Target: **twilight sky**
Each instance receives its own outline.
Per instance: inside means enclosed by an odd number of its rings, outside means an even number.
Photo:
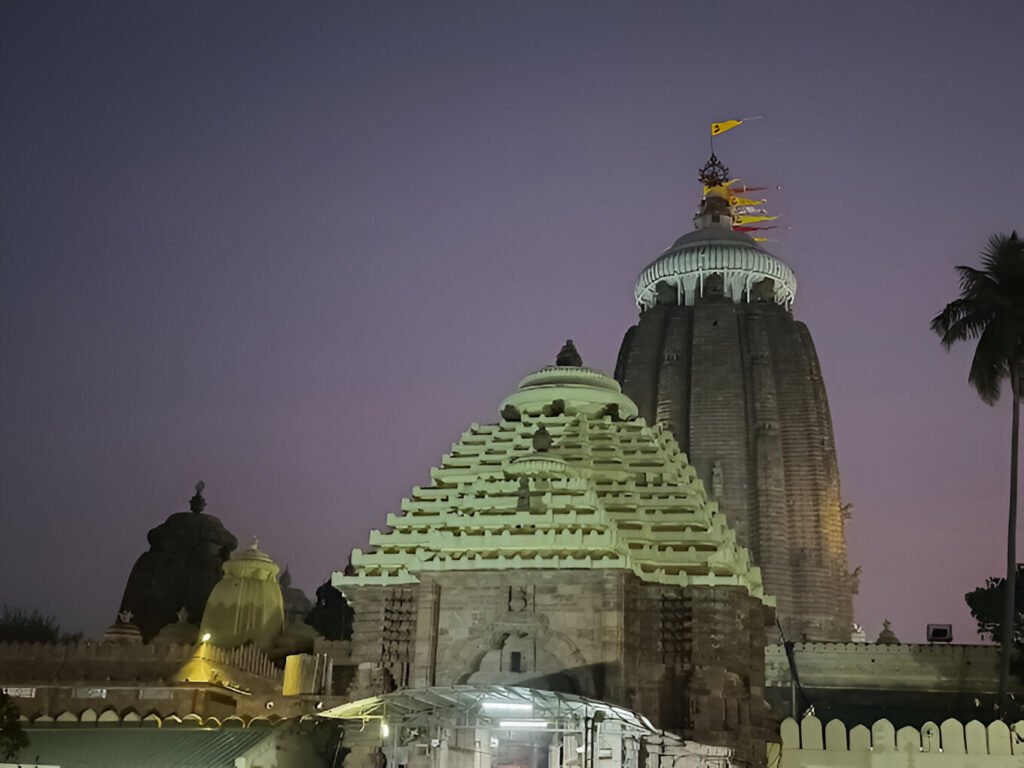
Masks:
[[[185,507],[196,479],[206,481],[209,508],[246,546],[252,536],[310,592],[410,493],[472,421],[496,421],[498,402],[572,336],[588,365],[611,371],[622,335],[636,317],[631,285],[640,269],[691,226],[710,120],[766,114],[717,140],[717,153],[744,181],[784,186],[770,201],[787,226],[771,246],[800,280],[794,314],[811,327],[829,390],[845,498],[855,505],[848,531],[851,566],[864,566],[856,613],[873,639],[886,616],[904,641],[923,641],[927,622],[953,622],[960,642],[977,637],[962,595],[1004,567],[1010,409],[1008,395],[992,409],[966,383],[971,348],[944,353],[927,322],[957,292],[953,265],[973,262],[990,233],[1024,227],[1024,87],[1019,47],[1024,8],[1017,0],[825,3],[551,2],[12,2],[0,1],[0,602],[54,614],[65,628],[98,633],[113,620],[125,580],[152,527]]]

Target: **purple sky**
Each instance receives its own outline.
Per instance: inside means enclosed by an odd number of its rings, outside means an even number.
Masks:
[[[611,371],[623,333],[636,317],[631,290],[637,272],[691,226],[710,119],[767,114],[718,140],[717,153],[745,181],[784,185],[770,200],[788,228],[771,247],[798,273],[797,316],[811,327],[833,408],[845,499],[856,505],[848,531],[851,564],[864,566],[857,612],[872,639],[886,616],[902,640],[922,641],[926,622],[954,622],[957,640],[976,639],[962,594],[1004,568],[1010,407],[984,405],[965,383],[971,348],[944,353],[927,322],[957,292],[953,264],[973,263],[990,233],[1023,226],[1024,112],[1020,42],[1024,8],[1019,2],[702,3],[492,2],[439,3],[25,2],[0,4],[0,601],[53,613],[66,628],[98,632],[112,621],[131,565],[146,546],[146,531],[185,506],[195,480],[206,480],[209,508],[246,544],[253,534],[308,592],[345,561],[473,421],[494,421],[499,402],[527,372],[550,362],[566,337],[574,337],[587,364]]]

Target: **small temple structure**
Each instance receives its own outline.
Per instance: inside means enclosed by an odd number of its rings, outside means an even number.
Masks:
[[[204,483],[198,482],[189,504],[189,511],[171,514],[165,522],[148,532],[149,549],[138,558],[129,575],[116,622],[108,632],[112,637],[131,638],[136,632],[143,641],[149,641],[166,626],[178,622],[180,610],[185,609],[185,619],[197,625],[204,612],[209,595],[222,576],[222,567],[237,546],[237,539],[226,529],[218,518],[205,513],[206,501],[203,496]]]
[[[284,606],[282,592],[278,579],[280,569],[269,556],[259,550],[258,541],[254,540],[249,549],[234,556],[223,565],[224,574],[209,595],[200,626],[200,635],[223,648],[239,647],[250,643],[267,652],[284,628]]]

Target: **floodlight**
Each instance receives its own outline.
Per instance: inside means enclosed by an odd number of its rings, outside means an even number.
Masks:
[[[549,722],[539,719],[524,719],[520,720],[507,720],[499,721],[499,727],[504,728],[522,728],[543,729],[549,726]]]

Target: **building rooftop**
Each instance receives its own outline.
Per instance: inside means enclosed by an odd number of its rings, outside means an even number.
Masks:
[[[516,392],[503,401],[498,424],[472,425],[431,473],[431,485],[417,488],[402,503],[401,513],[387,515],[387,531],[370,531],[370,551],[353,550],[351,574],[336,573],[332,583],[343,590],[346,585],[416,583],[419,573],[462,570],[547,569],[625,569],[646,581],[679,585],[693,584],[742,586],[766,602],[759,572],[699,480],[670,432],[636,418],[637,408],[609,376],[581,365],[555,365],[525,377]]]

